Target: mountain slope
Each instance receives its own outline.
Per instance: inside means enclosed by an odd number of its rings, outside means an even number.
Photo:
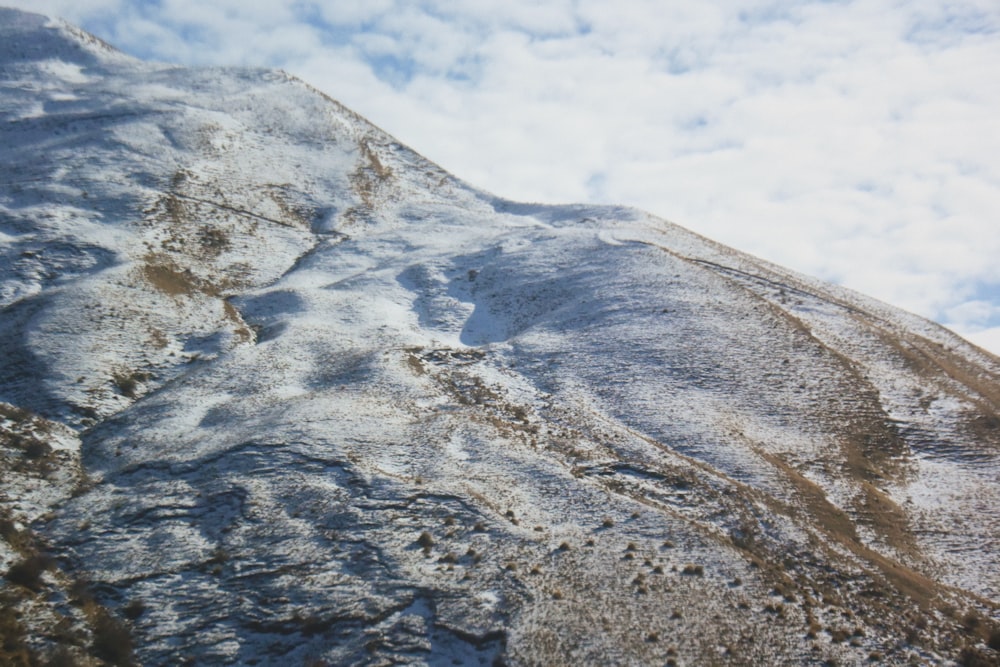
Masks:
[[[309,86],[277,71],[186,68],[137,62],[69,26],[12,10],[0,10],[0,151],[0,300],[3,491],[3,604],[21,612],[22,657],[57,650],[110,662],[154,664],[355,664],[582,664],[863,662],[873,655],[888,663],[997,660],[1000,543],[1000,361],[935,325],[862,296],[786,271],[629,208],[516,204],[470,188]],[[53,555],[33,580],[17,575],[36,553]]]

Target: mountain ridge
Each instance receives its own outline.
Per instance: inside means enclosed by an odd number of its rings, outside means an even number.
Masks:
[[[611,206],[547,206],[509,202],[466,185],[323,94],[279,71],[149,65],[113,52],[70,27],[2,9],[3,153],[0,204],[0,324],[6,351],[0,363],[4,479],[0,563],[6,607],[22,613],[23,655],[63,650],[81,660],[254,664],[427,663],[593,664],[912,661],[996,660],[998,612],[1000,360],[926,320],[740,253],[637,210]],[[51,555],[34,582],[16,575],[33,554]],[[59,622],[76,633],[54,642]]]

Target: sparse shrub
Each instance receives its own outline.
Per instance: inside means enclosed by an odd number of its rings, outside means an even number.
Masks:
[[[454,516],[449,516],[445,518],[444,523],[445,526],[454,526],[456,522]]]
[[[764,608],[764,612],[773,614],[780,617],[783,617],[785,612],[784,605],[780,603],[768,603]],[[843,638],[846,639],[846,632]]]
[[[82,663],[78,661],[71,650],[66,646],[60,646],[49,655],[45,663],[45,667],[81,667]]]
[[[704,570],[703,566],[695,564],[686,564],[681,572],[683,575],[694,576],[704,576]]]
[[[206,563],[210,564],[222,564],[229,560],[229,553],[221,546],[217,546],[213,551],[211,556]]]
[[[133,373],[115,372],[112,377],[113,382],[123,396],[130,398],[135,398],[137,391],[139,382],[144,379],[140,373]]]
[[[19,532],[15,525],[15,522],[9,519],[4,518],[0,520],[0,537],[11,543],[19,536]]]
[[[485,525],[481,522],[477,522],[473,527],[473,531],[476,532],[486,532],[486,530]]]
[[[27,420],[31,417],[31,413],[26,410],[10,404],[0,404],[0,417],[4,417],[9,419],[14,422],[22,422]]]
[[[847,640],[850,634],[845,630],[840,628],[828,628],[827,632],[828,632],[830,636],[831,642],[836,643],[841,643]]]
[[[230,243],[226,234],[221,230],[216,229],[205,226],[199,230],[198,240],[200,244],[205,250],[215,254],[220,253],[229,247]]]
[[[422,531],[416,541],[416,542],[423,550],[425,554],[429,554],[430,551],[434,544],[434,539],[430,532],[426,531]]]
[[[41,586],[41,576],[50,564],[47,558],[38,554],[34,554],[15,564],[10,567],[6,575],[6,579],[12,583],[29,589],[37,592]]]
[[[223,570],[223,564],[229,560],[229,554],[223,547],[218,546],[213,550],[212,554],[205,564],[211,574],[216,575],[220,575]]]
[[[561,591],[562,590],[556,589],[552,591],[552,598],[556,600],[560,600],[563,599],[563,595]]]
[[[84,608],[94,603],[93,595],[88,584],[84,581],[79,579],[74,579],[69,588],[69,594],[70,604],[79,607]]]
[[[567,551],[571,549],[571,548],[568,542],[564,541],[559,545],[558,550],[561,551]]]
[[[730,534],[730,538],[732,542],[737,548],[749,551],[754,548],[756,541],[756,529],[749,524],[741,523],[739,527],[732,530]]]
[[[657,643],[659,640],[659,634],[655,632],[651,632],[646,636],[646,641],[650,643]]]
[[[440,558],[439,562],[443,563],[454,564],[458,562],[457,556],[454,553],[450,552]]]
[[[92,651],[93,655],[117,667],[123,667],[134,664],[132,640],[128,629],[124,624],[110,616],[106,611],[100,609],[94,621]]]
[[[138,598],[133,598],[124,608],[122,613],[128,620],[135,620],[142,616],[146,609],[144,602]]]
[[[614,526],[614,521],[610,518],[604,518],[602,522],[602,527],[606,528],[610,528]]]
[[[51,446],[47,443],[39,440],[32,440],[25,445],[23,453],[26,458],[36,460],[51,454],[52,450]]]
[[[680,610],[676,609],[674,609],[671,614],[670,618],[673,620],[677,620],[683,618],[683,616]]]
[[[0,609],[0,636],[0,664],[27,667],[32,664],[30,650],[26,642],[27,634],[26,630],[12,610],[8,611],[5,607]]]
[[[963,667],[994,667],[997,663],[992,657],[973,647],[965,647],[958,656],[957,663]]]
[[[964,616],[962,624],[967,633],[974,633],[981,623],[981,619],[977,613],[973,611],[971,611]]]

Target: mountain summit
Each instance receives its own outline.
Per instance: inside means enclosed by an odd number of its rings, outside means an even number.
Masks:
[[[324,95],[283,72],[230,68],[192,69],[137,61],[67,24],[12,10],[0,10],[0,567],[0,664],[58,664],[482,665],[996,663],[1000,656],[1000,360],[926,320],[711,242],[671,223],[625,207],[520,205],[471,188]]]

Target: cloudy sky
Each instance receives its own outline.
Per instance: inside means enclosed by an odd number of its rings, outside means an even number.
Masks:
[[[519,0],[0,0],[67,19],[136,56],[179,63],[258,65],[283,68],[330,94],[459,177],[496,194],[528,201],[617,203],[638,206],[724,243],[798,270],[862,291],[945,324],[1000,354],[1000,2],[991,0]]]

